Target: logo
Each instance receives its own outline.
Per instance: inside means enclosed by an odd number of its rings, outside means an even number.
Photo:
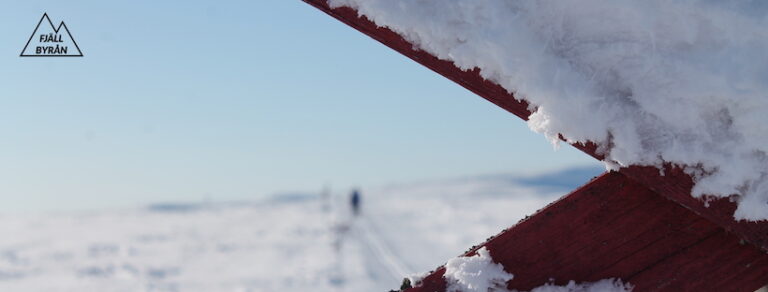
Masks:
[[[66,25],[63,21],[55,28],[47,13],[44,13],[21,53],[19,57],[82,57],[83,55],[80,49]]]

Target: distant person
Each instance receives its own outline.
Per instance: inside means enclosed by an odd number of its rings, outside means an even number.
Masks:
[[[358,216],[360,212],[361,197],[360,193],[357,189],[353,189],[353,190],[350,196],[350,203],[353,214],[353,215]]]

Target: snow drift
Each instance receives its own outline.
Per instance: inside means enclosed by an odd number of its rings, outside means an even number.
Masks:
[[[446,267],[445,277],[449,284],[448,291],[453,292],[485,292],[494,291],[501,292],[510,290],[506,289],[506,282],[513,279],[514,275],[506,272],[502,265],[494,262],[488,250],[484,247],[477,250],[477,254],[473,256],[453,258],[447,262]],[[563,286],[548,284],[532,289],[531,292],[625,292],[632,291],[633,286],[625,283],[618,279],[605,279],[595,282],[578,284],[572,281]]]
[[[283,292],[328,291],[386,291],[397,286],[408,273],[430,270],[436,265],[543,207],[576,185],[566,185],[556,188],[542,183],[544,178],[562,182],[583,181],[594,175],[594,168],[569,170],[535,177],[500,175],[417,182],[394,186],[363,188],[363,215],[354,220],[350,219],[346,192],[335,192],[327,201],[317,194],[287,194],[250,201],[220,202],[168,202],[149,205],[145,208],[111,209],[43,214],[0,214],[0,231],[11,236],[0,237],[0,291],[279,291]]]
[[[726,197],[736,194],[739,206],[735,214],[736,219],[768,220],[768,185],[765,180],[768,169],[768,95],[768,60],[765,56],[768,46],[768,4],[758,1],[658,0],[566,0],[562,1],[450,0],[330,0],[331,6],[350,6],[380,25],[392,29],[420,48],[442,59],[450,60],[463,69],[479,68],[484,77],[497,83],[531,104],[530,128],[545,135],[556,144],[560,133],[570,142],[598,142],[608,168],[632,165],[661,165],[666,162],[681,166],[696,182],[692,195]]]

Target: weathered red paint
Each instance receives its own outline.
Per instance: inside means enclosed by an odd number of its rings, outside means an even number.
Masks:
[[[641,183],[656,192],[706,218],[717,224],[741,238],[768,252],[768,221],[751,222],[747,221],[737,221],[732,217],[737,205],[728,199],[712,199],[707,203],[690,195],[693,184],[692,178],[677,167],[667,166],[661,171],[653,167],[633,166],[619,170],[624,174]]]
[[[768,222],[735,221],[732,216],[736,205],[727,199],[711,200],[707,208],[704,202],[689,196],[694,180],[679,168],[667,165],[662,176],[655,167],[630,167],[603,176],[485,243],[494,257],[516,276],[508,285],[515,289],[528,289],[544,283],[551,278],[557,283],[569,280],[589,281],[609,277],[617,277],[634,283],[639,291],[752,291],[768,282],[768,260],[764,251],[768,251]],[[526,101],[519,100],[500,86],[481,77],[478,70],[462,71],[450,61],[441,60],[419,49],[391,30],[379,27],[349,7],[330,8],[325,0],[303,0],[319,9],[521,118],[526,120],[533,110]],[[444,291],[443,268],[439,268],[425,280],[423,286],[408,291]],[[572,145],[599,160],[603,157],[594,143]]]
[[[548,283],[564,285],[569,281],[594,281],[607,278],[618,278],[635,285],[635,291],[754,291],[768,282],[768,255],[751,245],[745,244],[716,224],[665,198],[621,173],[611,172],[594,180],[465,254],[472,255],[479,247],[487,247],[493,258],[516,277],[508,283],[508,289],[527,290]],[[445,282],[442,277],[444,269],[440,268],[425,279],[424,284],[408,292],[445,291]]]

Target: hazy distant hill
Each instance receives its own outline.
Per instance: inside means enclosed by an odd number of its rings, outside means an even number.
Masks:
[[[4,216],[0,218],[0,230],[13,235],[0,238],[0,291],[322,291],[383,291],[396,287],[404,274],[427,271],[523,218],[602,171],[594,168],[576,168],[533,177],[503,175],[444,180],[385,187],[363,188],[363,215],[355,220],[350,215],[345,193],[337,193],[324,203],[318,194],[292,194],[245,202],[207,203],[163,203],[137,209],[62,213],[40,216]]]

